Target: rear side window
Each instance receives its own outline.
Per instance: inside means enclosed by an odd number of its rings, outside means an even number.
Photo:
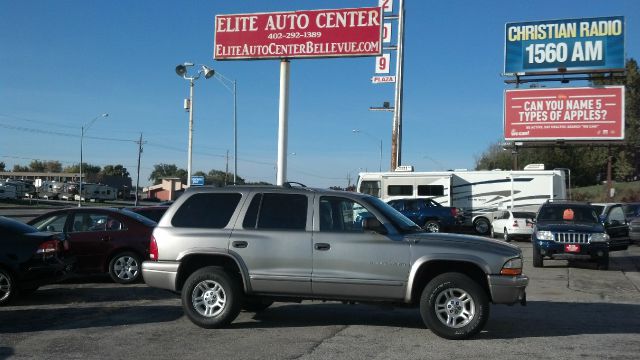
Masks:
[[[387,188],[387,194],[390,196],[409,196],[413,195],[413,186],[411,185],[389,185]]]
[[[360,192],[366,194],[372,195],[378,197],[380,197],[380,181],[362,181],[360,187]]]
[[[193,195],[184,202],[176,212],[171,222],[174,227],[214,228],[219,229],[227,226],[241,198],[241,194],[237,193],[199,193]]]
[[[444,194],[444,186],[442,185],[418,185],[418,195],[421,196],[443,196]]]
[[[305,230],[307,219],[307,211],[308,201],[307,196],[300,194],[283,194],[265,193],[256,195],[253,199],[247,211],[243,224],[244,228],[292,230]]]

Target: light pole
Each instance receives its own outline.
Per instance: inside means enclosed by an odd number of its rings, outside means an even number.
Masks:
[[[191,183],[192,165],[192,155],[193,133],[193,103],[194,83],[203,73],[207,80],[215,74],[214,70],[204,65],[200,65],[200,69],[196,74],[189,76],[187,74],[189,67],[193,67],[194,63],[186,62],[176,66],[175,70],[178,75],[190,82],[189,100],[185,102],[185,108],[189,113],[189,122],[188,145],[188,167],[187,187],[189,187]]]
[[[234,142],[233,140],[234,152],[234,168],[233,181],[234,185],[237,184],[237,164],[238,160],[237,147],[237,84],[235,80],[231,80],[220,73],[216,72],[215,76],[218,80],[226,89],[232,93],[233,97],[233,134]]]
[[[98,119],[102,117],[106,118],[109,115],[106,113],[104,113],[98,116],[97,116],[83,125],[82,124],[81,131],[81,138],[80,155],[79,178],[79,196],[78,207],[81,207],[82,197],[82,180],[83,182],[82,176],[83,170],[82,172],[83,166],[83,140],[85,129],[88,130],[91,125]]]
[[[381,172],[382,156],[382,139],[379,139],[379,172]],[[368,133],[358,129],[354,129],[353,128],[352,133],[356,134],[361,133],[366,135],[373,139],[373,140],[378,141],[375,137]]]

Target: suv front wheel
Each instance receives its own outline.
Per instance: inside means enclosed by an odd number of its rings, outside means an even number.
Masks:
[[[188,277],[182,289],[182,302],[185,313],[192,322],[197,325],[204,328],[217,328],[225,326],[229,324],[236,318],[240,311],[242,303],[242,292],[237,282],[232,279],[222,268],[216,267],[205,267],[195,272]]]
[[[489,316],[489,300],[482,287],[466,275],[459,273],[444,273],[431,280],[423,290],[420,300],[420,313],[425,324],[436,334],[444,338],[456,340],[469,338],[482,330]]]

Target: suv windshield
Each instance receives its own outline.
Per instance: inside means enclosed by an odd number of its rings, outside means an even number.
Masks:
[[[598,223],[599,221],[594,208],[590,206],[580,205],[562,205],[560,206],[543,206],[540,210],[537,221],[540,222],[558,221],[563,222],[569,221],[573,222],[594,223]]]
[[[394,226],[404,233],[421,231],[423,230],[419,226],[389,205],[385,203],[378,198],[372,196],[368,196],[363,198],[364,201],[379,211],[388,219],[392,222]]]

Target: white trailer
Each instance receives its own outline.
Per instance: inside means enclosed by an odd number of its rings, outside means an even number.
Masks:
[[[15,187],[10,185],[0,184],[0,199],[10,199],[15,200],[17,197],[16,189]]]
[[[493,219],[492,215],[496,210],[510,208],[525,211],[537,211],[540,205],[550,199],[566,199],[566,188],[564,170],[526,170],[510,171],[494,170],[492,171],[456,171],[434,172],[398,172],[360,173],[356,191],[373,195],[387,201],[397,198],[430,198],[445,206],[460,208],[465,216],[467,226],[474,226],[475,231],[481,234],[488,234]]]

